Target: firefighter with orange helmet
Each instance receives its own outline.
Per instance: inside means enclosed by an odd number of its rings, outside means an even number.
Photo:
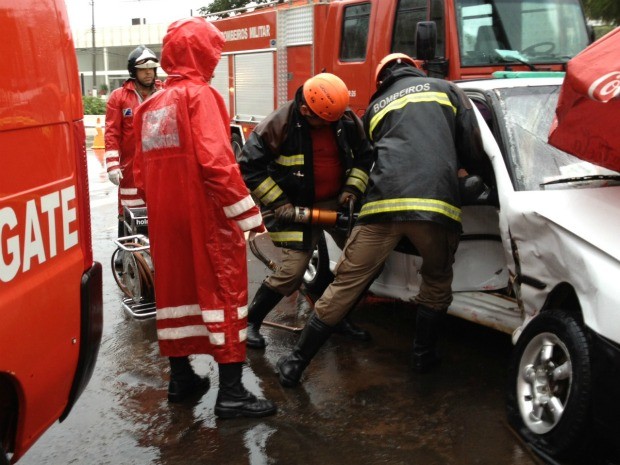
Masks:
[[[124,207],[138,208],[145,206],[144,201],[139,197],[135,186],[132,167],[135,149],[135,140],[133,128],[133,117],[137,107],[162,87],[162,83],[157,78],[157,69],[159,61],[155,53],[144,45],[139,45],[128,56],[127,68],[130,76],[120,88],[116,89],[111,93],[106,106],[105,133],[105,160],[108,176],[111,182],[119,187],[118,196],[118,212],[119,216],[118,229],[119,237],[124,235],[122,216]]]
[[[259,330],[264,319],[283,297],[290,295],[299,288],[315,247],[324,232],[321,226],[291,223],[295,207],[314,207],[334,210],[352,200],[358,201],[366,190],[371,162],[371,151],[360,120],[348,107],[349,95],[346,85],[339,77],[329,73],[322,73],[310,78],[297,90],[295,98],[268,115],[254,130],[243,148],[238,160],[246,184],[263,209],[276,212],[273,218],[266,218],[266,225],[273,243],[284,251],[280,267],[262,283],[249,307],[247,345],[254,348],[265,348],[265,341]],[[367,340],[370,335],[345,319],[338,329],[354,338]],[[342,247],[346,239],[343,233],[329,231],[335,241]]]
[[[402,54],[390,54],[380,61],[375,74],[377,89],[363,118],[367,136],[373,147],[374,166],[359,215],[336,269],[335,279],[316,303],[314,310],[292,352],[277,362],[280,384],[290,388],[298,384],[305,369],[332,332],[333,328],[355,303],[381,268],[390,253],[404,239],[412,243],[422,258],[420,291],[416,297],[417,315],[413,351],[413,370],[420,373],[430,371],[439,361],[435,348],[442,320],[451,302],[452,267],[461,231],[461,204],[457,171],[461,165],[471,172],[490,173],[490,163],[483,151],[479,129],[472,104],[464,92],[450,82],[426,77],[411,58]]]

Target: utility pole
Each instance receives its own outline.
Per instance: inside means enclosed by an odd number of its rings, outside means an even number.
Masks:
[[[97,88],[96,64],[96,56],[95,33],[95,17],[94,0],[90,0],[91,7],[92,13],[92,70],[93,88],[96,92]]]

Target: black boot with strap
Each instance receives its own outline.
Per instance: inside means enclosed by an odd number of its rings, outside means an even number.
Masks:
[[[280,383],[286,387],[293,387],[298,384],[305,369],[316,354],[332,333],[333,328],[320,320],[314,311],[312,315],[308,320],[301,334],[298,342],[291,354],[282,357],[277,363]]]
[[[187,356],[180,357],[169,357],[171,372],[168,390],[168,401],[172,403],[179,403],[188,400],[196,399],[203,395],[207,392],[210,386],[210,382],[208,377],[201,377],[195,373]]]
[[[445,317],[445,311],[437,310],[431,308],[423,305],[418,305],[417,312],[415,333],[413,349],[413,370],[418,373],[427,373],[440,364],[441,360],[437,354],[436,349],[436,345]]]
[[[259,331],[263,321],[266,316],[280,301],[283,297],[283,295],[273,290],[263,283],[256,293],[248,309],[248,319],[247,338],[246,343],[248,347],[252,348],[261,349],[265,347],[266,343],[264,338]]]
[[[247,390],[242,383],[242,363],[235,363],[223,364],[218,364],[219,374],[219,390],[214,410],[215,415],[223,419],[227,418],[246,417],[258,418],[272,415],[277,412],[277,406],[272,402],[265,399],[259,399]]]

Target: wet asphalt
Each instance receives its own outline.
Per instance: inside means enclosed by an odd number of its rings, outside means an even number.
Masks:
[[[116,235],[116,187],[109,183],[102,164],[90,150],[88,157],[95,259],[104,266],[104,332],[97,365],[91,382],[66,421],[52,426],[19,463],[23,465],[102,464],[244,464],[249,465],[286,464],[438,464],[521,465],[543,463],[507,428],[504,411],[506,368],[511,348],[509,336],[450,317],[439,345],[444,364],[434,373],[419,376],[410,370],[410,354],[414,325],[413,311],[407,304],[370,298],[360,304],[352,318],[374,336],[371,342],[356,342],[339,335],[332,336],[306,371],[302,385],[292,390],[281,387],[274,372],[277,359],[292,348],[298,335],[291,331],[264,326],[268,345],[265,351],[249,351],[243,381],[252,392],[278,403],[278,415],[263,419],[217,420],[213,413],[218,381],[216,365],[208,355],[192,358],[197,373],[211,377],[212,387],[202,398],[188,405],[168,405],[166,396],[169,373],[167,360],[159,356],[154,321],[128,319],[120,304],[122,295],[112,276],[110,262]],[[282,301],[268,318],[281,324],[303,326],[309,307],[296,294]],[[269,271],[248,252],[250,297]]]

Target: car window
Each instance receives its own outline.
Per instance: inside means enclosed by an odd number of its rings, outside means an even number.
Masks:
[[[500,110],[497,115],[500,120],[500,125],[505,129],[504,148],[504,157],[509,166],[515,190],[521,191],[542,190],[549,187],[542,184],[562,178],[603,174],[617,174],[616,172],[591,164],[547,144],[549,131],[555,115],[554,111],[556,107],[560,89],[560,86],[533,86],[501,89],[496,90]],[[556,189],[581,187],[574,183],[553,185]],[[594,187],[590,183],[587,187]]]

